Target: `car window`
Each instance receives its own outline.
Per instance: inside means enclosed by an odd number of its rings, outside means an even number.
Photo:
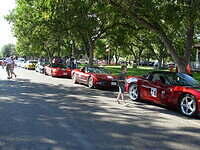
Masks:
[[[37,63],[37,61],[31,60],[30,59],[29,63]]]
[[[53,67],[66,68],[66,65],[62,64],[52,64],[52,68]]]
[[[98,67],[87,67],[87,68],[86,72],[100,74],[109,74],[111,73],[106,70],[106,69]]]

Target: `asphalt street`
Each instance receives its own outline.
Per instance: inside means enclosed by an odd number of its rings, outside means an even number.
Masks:
[[[55,78],[24,69],[16,68],[17,78],[8,80],[5,71],[0,68],[0,150],[200,150],[200,118],[189,118],[182,115],[179,112],[150,104],[142,102],[132,102],[126,96],[127,104],[122,103],[118,105],[115,101],[118,92],[96,89],[90,89],[84,85],[72,84],[71,79],[61,78]]]

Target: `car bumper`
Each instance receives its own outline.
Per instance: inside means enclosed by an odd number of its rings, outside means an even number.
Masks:
[[[96,86],[105,87],[117,87],[118,86],[116,81],[96,81],[95,84]]]
[[[60,70],[61,71],[54,71],[52,72],[52,76],[62,77],[65,76],[69,76],[68,73],[68,72]]]
[[[25,68],[30,69],[35,69],[35,66],[28,66]]]
[[[197,113],[200,117],[200,99],[198,99],[197,102]]]

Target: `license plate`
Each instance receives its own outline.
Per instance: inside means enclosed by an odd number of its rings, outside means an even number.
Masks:
[[[117,85],[117,83],[115,82],[111,82],[111,85]]]
[[[67,75],[67,73],[64,73],[64,75]]]

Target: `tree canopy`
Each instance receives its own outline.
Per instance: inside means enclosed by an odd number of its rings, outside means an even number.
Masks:
[[[1,53],[2,57],[10,56],[15,55],[16,55],[16,51],[15,46],[14,44],[7,44],[3,46],[1,50]]]
[[[185,72],[185,68],[191,59],[192,47],[194,42],[197,41],[200,14],[199,10],[200,6],[200,0],[170,0],[166,1],[158,0],[128,0],[124,1],[120,0],[62,0],[17,0],[17,7],[5,18],[13,24],[13,29],[17,40],[17,44],[16,48],[18,53],[24,55],[45,56],[52,57],[56,55],[69,55],[84,54],[88,56],[91,65],[95,54],[97,58],[106,58],[106,50],[109,46],[110,56],[115,56],[115,57],[131,55],[135,61],[140,61],[140,57],[151,57],[150,54],[154,54],[152,59],[157,59],[160,61],[164,61],[164,57],[171,56],[173,60],[178,66],[180,72]]]

